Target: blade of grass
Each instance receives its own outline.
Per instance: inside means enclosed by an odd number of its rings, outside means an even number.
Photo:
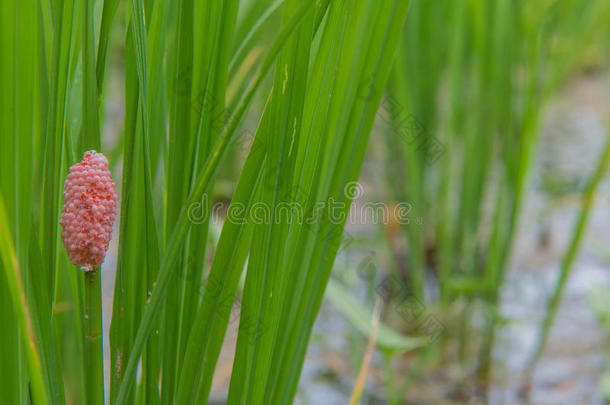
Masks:
[[[266,148],[267,156],[262,181],[260,200],[255,203],[269,208],[269,221],[256,224],[254,232],[257,237],[253,240],[246,279],[235,359],[227,403],[260,403],[266,386],[260,383],[261,379],[268,374],[271,364],[273,343],[278,326],[277,320],[281,311],[282,286],[284,253],[289,219],[279,209],[293,200],[292,183],[296,151],[292,154],[294,145],[299,143],[302,109],[307,81],[307,70],[314,25],[314,14],[310,13],[284,47],[277,60],[274,87],[265,113],[270,115],[268,119],[263,118],[259,131],[271,133]],[[288,21],[298,9],[299,1],[287,0],[284,7],[284,20]]]
[[[15,67],[17,60],[14,47],[15,41],[16,22],[14,17],[16,14],[15,3],[10,1],[0,3],[0,50],[3,56],[3,63],[0,63],[0,83],[4,91],[0,94],[0,135],[4,146],[0,151],[0,193],[9,196],[15,195],[16,179],[12,174],[16,165],[14,153],[16,139],[14,135],[19,124],[15,122],[14,111],[15,79]],[[17,327],[3,331],[0,335],[0,355],[3,361],[0,370],[0,389],[3,397],[7,401],[18,404],[26,404],[26,399],[24,389],[26,377],[24,360],[20,353],[20,333]],[[4,266],[0,264],[3,268],[0,289],[0,300],[3,308],[13,308],[12,296],[4,275]],[[12,309],[1,313],[0,320],[4,325],[13,325],[17,323],[16,315]],[[15,227],[16,215],[15,198],[9,198],[6,203],[11,220],[10,226]],[[1,231],[9,233],[10,229],[7,223],[7,229]]]
[[[452,205],[455,198],[453,168],[452,153],[446,153],[441,163],[441,184],[439,188],[440,212],[437,228],[439,242],[438,257],[438,269],[441,299],[447,304],[449,298],[447,288],[453,264],[453,218]],[[461,131],[462,126],[463,104],[462,95],[464,86],[463,73],[465,63],[464,49],[467,43],[466,32],[464,27],[467,22],[465,2],[453,2],[452,4],[455,8],[452,12],[453,39],[451,43],[449,58],[451,65],[450,69],[451,91],[451,117],[449,125],[451,130],[443,140],[447,149],[451,151],[454,147],[453,137]],[[420,200],[414,204],[420,205],[424,202]]]
[[[132,202],[134,197],[141,188],[136,189],[137,181],[140,177],[134,174],[138,166],[135,162],[140,156],[134,152],[138,118],[138,99],[137,76],[134,58],[133,41],[129,39],[132,30],[128,27],[125,55],[125,120],[122,175],[121,186],[121,199],[119,229],[119,243],[113,302],[113,311],[109,334],[110,344],[111,369],[110,382],[110,404],[115,402],[118,388],[123,378],[123,358],[129,355],[131,343],[134,335],[133,327],[138,311],[138,294],[133,286],[141,286],[137,278],[140,271],[132,271],[141,266],[135,255],[129,253],[139,248],[139,242],[141,225],[139,222],[140,216],[136,210],[142,208],[137,206],[137,202]]]
[[[328,283],[325,296],[342,314],[359,331],[365,336],[371,336],[373,329],[369,310],[355,300],[350,294],[347,289],[331,278]],[[375,339],[375,344],[387,354],[398,354],[415,349],[424,345],[425,339],[405,337],[384,324],[380,322]]]
[[[45,277],[41,277],[40,271],[44,268],[42,264],[43,260],[38,243],[38,238],[35,232],[35,228],[33,225],[31,229],[28,263],[29,273],[28,284],[29,288],[28,305],[33,309],[31,313],[34,327],[37,338],[37,343],[41,353],[41,361],[45,371],[45,382],[49,390],[51,403],[57,404],[61,404],[65,403],[64,386],[58,382],[63,381],[61,368],[59,362],[59,356],[58,343],[55,334],[55,329],[52,322],[52,310],[49,303],[48,293],[49,289],[45,282]]]
[[[149,119],[148,144],[141,145],[145,148],[141,171],[147,170],[149,174],[145,178],[145,209],[146,261],[146,289],[145,293],[147,298],[154,287],[160,261],[159,254],[158,227],[162,225],[162,221],[156,220],[153,204],[153,186],[155,174],[159,172],[158,168],[162,149],[166,141],[166,122],[164,96],[164,59],[165,37],[167,21],[167,5],[165,0],[154,2],[150,27],[148,31],[150,70],[148,85],[149,89],[148,95]],[[161,356],[160,336],[155,333],[149,337],[142,360],[144,394],[143,402],[149,404],[156,404],[160,402],[159,387]]]
[[[169,18],[170,8],[166,0],[154,2],[150,26],[148,32],[148,58],[150,62],[149,83],[149,131],[151,178],[154,185],[156,176],[161,175],[163,170],[159,170],[162,151],[166,148],[167,106],[165,88],[166,68],[165,64],[167,28]],[[162,226],[163,222],[157,220],[157,226]],[[156,274],[150,274],[151,279],[156,278]],[[160,228],[157,233],[163,235]]]
[[[413,63],[418,56],[409,57],[408,49],[413,49],[413,54],[417,55],[418,43],[411,44],[408,40],[414,30],[410,19],[416,18],[411,11],[407,20],[399,50],[390,78],[389,90],[398,105],[399,110],[393,115],[391,124],[393,129],[389,134],[391,144],[397,141],[394,128],[399,128],[405,116],[410,112],[415,111],[417,96],[413,94],[410,83],[410,76],[404,73],[414,71]],[[424,163],[420,154],[419,139],[415,142],[405,142],[401,145],[403,150],[406,176],[405,183],[406,187],[405,194],[406,201],[412,205],[412,214],[414,218],[421,217],[423,213],[424,199],[424,190],[423,185],[425,180]],[[425,267],[425,250],[423,236],[417,227],[405,226],[404,229],[409,242],[409,270],[408,277],[413,293],[421,297],[423,294],[423,283]],[[418,122],[422,117],[417,117]]]
[[[193,92],[196,102],[191,122],[191,131],[194,136],[194,143],[189,149],[194,152],[192,170],[189,181],[189,190],[195,186],[196,175],[202,168],[228,117],[225,99],[228,73],[229,53],[239,3],[235,0],[215,1],[216,7],[198,4],[195,9],[196,15],[209,14],[210,21],[195,27],[195,54],[193,68]],[[209,219],[212,208],[212,198],[202,201],[204,215],[192,224],[187,249],[186,275],[182,280],[182,291],[178,372],[182,367],[188,339],[200,298],[201,287],[205,269]],[[209,27],[207,32],[201,32],[201,25]],[[211,181],[208,190],[213,190],[215,181]],[[206,21],[201,17],[197,21]]]
[[[11,238],[9,223],[7,219],[3,195],[0,193],[0,254],[3,264],[3,268],[11,298],[12,305],[17,321],[19,328],[30,380],[30,388],[33,401],[37,404],[47,404],[51,402],[48,389],[45,385],[45,380],[43,376],[40,354],[37,345],[29,309],[27,303],[19,265]]]
[[[554,290],[547,302],[544,318],[539,331],[535,348],[528,362],[526,369],[526,377],[531,378],[537,363],[543,353],[551,328],[556,317],[566,284],[570,276],[573,265],[581,246],[595,198],[595,194],[602,179],[606,174],[610,160],[610,133],[594,172],[591,175],[581,197],[581,207],[579,215],[573,231],[569,245],[561,264],[560,273]]]
[[[140,324],[128,360],[123,379],[120,385],[116,403],[125,404],[131,388],[139,359],[146,340],[150,333],[153,322],[162,303],[166,289],[172,275],[171,270],[177,257],[179,249],[183,242],[189,228],[188,207],[200,201],[233,138],[238,125],[267,72],[284,43],[301,21],[304,15],[312,5],[312,1],[302,5],[300,11],[284,28],[274,42],[259,72],[213,149],[204,167],[197,177],[196,186],[190,194],[189,198],[181,211],[176,225],[160,263],[158,277]]]
[[[56,4],[53,10],[55,17],[53,51],[51,71],[51,92],[46,132],[43,175],[44,174],[41,209],[41,248],[45,252],[48,283],[50,288],[55,288],[55,278],[59,262],[57,257],[59,232],[58,227],[62,185],[62,164],[64,160],[64,146],[70,143],[66,136],[67,130],[68,98],[70,70],[71,51],[75,46],[76,39],[74,35],[74,29],[78,19],[75,10],[74,0],[66,0]],[[51,290],[49,297],[54,295]]]
[[[318,201],[319,197],[315,195],[313,180],[319,175],[316,171],[320,154],[323,153],[322,135],[328,131],[325,127],[331,99],[327,97],[320,97],[315,99],[310,96],[306,101],[301,129],[303,135],[296,150],[297,158],[294,181],[297,201],[304,209],[306,214],[313,212],[314,201]],[[325,25],[320,35],[320,44],[316,57],[318,63],[314,64],[310,76],[308,90],[311,94],[332,94],[333,74],[333,68],[341,65],[338,60],[341,49],[344,26],[341,22],[341,16],[346,15],[345,8],[349,5],[345,3],[342,5],[332,4],[328,12],[327,21],[332,22]],[[305,227],[297,228],[298,223],[294,227],[289,235],[288,252],[294,251],[294,256],[291,260],[289,253],[286,257],[290,261],[284,266],[291,269],[294,263],[301,263],[310,254],[311,242],[306,239],[308,233],[326,235],[315,227],[315,222],[307,222]],[[285,276],[284,299],[295,299],[300,296],[307,272],[299,272],[296,268]],[[289,342],[285,334],[279,334],[272,364],[279,364]],[[293,315],[294,308],[289,305],[285,305],[282,311],[281,325],[289,324]],[[269,381],[279,381],[275,385],[282,384],[281,379],[286,377],[281,369],[274,367],[268,377]],[[275,384],[271,383],[270,388]]]
[[[192,171],[194,135],[190,129],[193,96],[192,91],[193,70],[194,0],[181,0],[177,2],[176,33],[173,54],[175,69],[170,88],[169,135],[166,178],[165,240],[167,244],[177,224],[181,209],[188,196],[190,180],[189,175]],[[188,277],[180,275],[181,277],[174,276],[170,278],[165,303],[163,324],[162,383],[162,403],[169,404],[173,402],[180,354],[181,298],[181,281]],[[185,249],[181,247],[173,273],[186,267]]]
[[[106,67],[106,59],[108,51],[109,33],[119,4],[119,0],[105,0],[103,3],[103,7],[99,37],[96,62],[96,77],[97,93],[100,98],[102,94]]]
[[[365,352],[356,381],[355,385],[350,396],[349,405],[357,405],[360,401],[366,380],[372,356],[374,351],[377,335],[379,328],[379,319],[381,308],[381,301],[380,297],[377,297],[371,321],[372,326]]]
[[[94,268],[84,274],[84,320],[84,361],[86,397],[87,403],[93,405],[104,405],[102,326],[101,277],[100,268]],[[81,5],[82,11],[82,49],[81,57],[83,69],[82,80],[82,113],[81,134],[79,140],[78,155],[82,155],[85,151],[93,149],[99,151],[101,147],[97,91],[98,83],[96,79],[95,60],[93,2],[87,0]]]
[[[185,404],[196,402],[198,397],[204,402],[208,397],[217,360],[231,315],[231,309],[243,267],[247,256],[254,227],[247,219],[256,195],[261,175],[261,167],[264,163],[265,155],[263,147],[258,145],[264,144],[264,136],[255,139],[243,169],[229,209],[226,221],[223,227],[202,297],[202,303],[196,315],[186,348],[185,361],[180,374],[180,382],[177,393],[177,402]]]
[[[274,0],[254,22],[254,15],[248,21],[243,23],[243,27],[250,27],[250,28],[246,35],[242,38],[236,50],[234,51],[229,64],[229,71],[231,76],[233,76],[238,65],[242,63],[246,55],[250,50],[254,41],[260,36],[266,24],[271,20],[274,15],[280,8],[284,4],[284,0]]]
[[[356,36],[349,38],[363,48],[360,63],[354,63],[349,54],[345,55],[346,60],[339,64],[349,72],[348,67],[353,67],[352,76],[347,73],[337,75],[337,80],[343,79],[346,93],[339,92],[334,95],[343,101],[334,105],[342,104],[346,106],[342,123],[335,122],[341,115],[330,115],[330,125],[325,129],[331,133],[344,133],[345,138],[341,140],[337,155],[324,162],[331,167],[322,167],[322,172],[334,173],[327,190],[321,195],[323,200],[332,197],[335,202],[343,203],[344,214],[349,208],[351,198],[345,191],[345,186],[358,178],[374,117],[382,95],[378,90],[384,87],[409,5],[409,1],[397,1],[390,4],[368,3],[374,12],[360,4],[372,14],[368,24],[373,33],[364,35],[364,41]],[[296,244],[293,265],[295,274],[307,274],[307,279],[292,292],[294,305],[286,305],[293,313],[287,315],[288,321],[280,326],[287,344],[276,367],[280,367],[279,377],[271,393],[272,403],[289,402],[294,396],[308,341],[340,242],[342,231],[347,215],[340,221],[331,223],[328,214],[322,217],[320,227],[326,236],[321,238],[319,233],[304,230],[305,235],[317,240],[312,253],[304,259],[297,254],[310,242]],[[365,91],[358,96],[356,86],[349,86],[349,83],[366,83]],[[318,99],[317,93],[312,92],[310,102]],[[305,174],[302,179],[311,177]]]
[[[44,382],[49,391],[49,400],[53,403],[63,403],[63,386],[58,386],[57,381],[62,381],[61,375],[54,353],[55,349],[51,323],[51,314],[48,288],[37,241],[32,231],[35,218],[32,214],[32,208],[34,201],[34,186],[38,179],[36,175],[40,169],[38,161],[42,139],[42,126],[41,111],[43,107],[41,93],[46,91],[45,82],[41,77],[44,73],[39,60],[43,55],[38,45],[41,39],[36,35],[39,23],[36,1],[14,2],[15,13],[2,14],[14,19],[14,38],[7,34],[6,39],[12,42],[11,46],[14,50],[12,61],[13,75],[4,75],[13,85],[3,82],[2,86],[12,99],[13,107],[5,109],[14,116],[0,119],[8,123],[14,122],[14,137],[3,130],[7,137],[4,150],[7,155],[0,158],[6,166],[0,170],[10,179],[14,179],[14,189],[10,190],[5,178],[0,181],[5,195],[11,195],[14,209],[9,215],[13,222],[15,250],[22,274],[24,287],[36,344],[39,349]],[[6,349],[18,353],[11,345],[5,345]],[[0,46],[11,60],[10,53],[4,46]],[[17,367],[8,370],[13,376],[17,375],[14,371]],[[6,381],[10,384],[11,376],[6,376]],[[16,389],[20,386],[15,383],[11,389]],[[9,355],[6,353],[7,363],[9,367]],[[6,29],[12,29],[11,25],[7,23]],[[14,139],[14,147],[9,146]]]
[[[146,118],[148,107],[147,96],[147,64],[146,37],[142,38],[145,28],[136,26],[144,23],[140,14],[131,20],[126,37],[126,110],[125,147],[123,165],[122,193],[119,253],[119,262],[116,279],[111,330],[111,355],[113,372],[111,376],[111,403],[115,403],[120,385],[129,377],[135,383],[135,375],[125,376],[123,372],[125,359],[129,357],[136,330],[153,287],[159,261],[159,252],[157,234],[157,227],[152,206],[151,152],[148,134],[152,131]],[[148,339],[142,364],[144,368],[142,402],[155,404],[159,402],[158,382],[159,378],[159,338],[156,334]],[[132,13],[144,13],[140,3],[132,7]],[[133,251],[142,251],[142,256],[132,255]],[[157,135],[161,133],[159,128],[154,128]],[[155,24],[155,30],[162,28]]]
[[[48,307],[60,303],[62,298],[70,297],[73,310],[59,315],[51,312],[57,340],[71,344],[65,345],[59,343],[54,347],[59,349],[57,358],[61,360],[62,366],[73,372],[65,373],[63,380],[70,390],[67,396],[80,399],[80,394],[85,392],[82,363],[82,340],[84,336],[80,317],[81,301],[80,283],[75,279],[79,276],[68,263],[65,253],[59,253],[59,232],[58,227],[62,186],[67,163],[73,162],[74,157],[71,150],[72,142],[70,135],[70,119],[81,120],[79,116],[70,116],[71,86],[76,63],[80,53],[79,40],[80,36],[79,29],[82,16],[79,12],[80,2],[76,3],[72,0],[43,5],[43,22],[46,59],[47,64],[40,65],[48,70],[46,74],[41,74],[39,78],[46,88],[39,92],[48,110],[40,115],[46,120],[38,127],[43,144],[41,182],[40,216],[39,223],[40,248],[44,255],[43,265],[39,270],[39,277],[46,277],[47,281],[41,284],[48,286]],[[72,288],[71,294],[64,295],[65,285]],[[49,15],[53,21],[48,20]]]

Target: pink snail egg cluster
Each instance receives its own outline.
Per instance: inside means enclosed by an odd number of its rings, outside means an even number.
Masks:
[[[110,242],[112,229],[116,214],[117,193],[108,166],[108,161],[103,154],[89,151],[84,154],[82,161],[71,166],[64,187],[64,203],[61,216],[60,224],[63,228],[61,235],[70,261],[75,265],[90,269],[101,265]]]

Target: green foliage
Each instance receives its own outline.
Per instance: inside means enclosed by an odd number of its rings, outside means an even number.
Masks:
[[[207,2],[158,0],[96,1],[65,0],[53,2],[3,2],[0,77],[3,151],[0,190],[7,207],[0,210],[3,282],[0,298],[11,311],[4,311],[2,321],[19,325],[2,333],[1,399],[10,403],[104,403],[101,313],[101,274],[106,268],[85,275],[68,262],[61,243],[59,224],[63,183],[69,166],[91,148],[108,154],[111,168],[121,167],[118,250],[110,335],[109,403],[206,403],[228,320],[224,307],[232,304],[248,258],[235,363],[229,394],[229,403],[263,403],[292,402],[311,330],[324,293],[344,223],[332,223],[326,212],[314,225],[283,220],[260,224],[251,220],[250,209],[257,203],[267,204],[275,215],[285,203],[297,202],[309,208],[330,198],[345,199],[344,186],[357,180],[381,93],[359,94],[359,85],[365,81],[371,90],[384,87],[410,1],[282,1],[258,3],[221,0]],[[245,221],[233,221],[231,207],[212,257],[207,244],[212,198],[221,161],[232,152],[247,114],[256,116],[261,99],[267,102],[231,202],[247,206]],[[116,80],[116,61],[123,49],[125,121],[115,152],[102,150],[109,142],[101,136],[112,117],[105,114],[107,82]],[[124,45],[114,43],[122,21],[125,27]],[[204,216],[193,218],[193,207],[199,207]]]
[[[580,56],[592,51],[603,41],[603,22],[610,14],[609,3],[602,1],[540,1],[484,0],[448,1],[436,2],[414,1],[406,23],[396,62],[388,86],[388,96],[381,105],[387,124],[388,185],[395,184],[398,170],[405,186],[397,189],[393,199],[407,201],[413,205],[412,215],[425,218],[425,231],[409,225],[403,226],[408,242],[408,271],[405,275],[411,294],[433,301],[426,293],[426,274],[433,270],[437,276],[427,287],[439,288],[441,303],[447,308],[458,300],[481,300],[495,312],[527,190],[531,163],[536,152],[540,124],[548,98],[570,74],[582,68]],[[487,382],[497,318],[490,315],[477,360],[481,379]],[[465,348],[471,340],[468,324],[470,314],[464,313],[459,328],[461,360],[468,360]],[[580,225],[575,231],[569,260],[573,259],[583,229]],[[568,274],[570,265],[564,263],[562,275]],[[561,296],[561,282],[554,299]],[[545,323],[552,321],[552,313]]]
[[[359,177],[380,104],[386,121],[389,181],[396,201],[409,201],[413,217],[436,218],[423,229],[406,225],[409,292],[426,302],[427,267],[434,256],[442,308],[463,296],[482,298],[495,309],[519,219],[544,103],[567,76],[580,67],[577,56],[597,49],[586,45],[599,38],[610,12],[605,0],[510,1],[340,0],[88,0],[7,0],[0,2],[0,294],[2,325],[17,325],[0,331],[0,403],[182,404],[207,403],[234,303],[240,302],[239,330],[228,396],[228,404],[284,404],[293,402],[313,327],[328,286],[329,298],[362,334],[371,334],[370,311],[330,278],[353,197],[349,191]],[[106,154],[120,191],[120,216],[115,229],[118,253],[110,252],[105,267],[86,275],[70,263],[61,243],[59,220],[67,169],[91,148]],[[405,336],[381,322],[376,341],[391,366],[390,356],[421,347],[422,340]],[[108,359],[103,358],[101,275],[115,271]],[[586,195],[584,212],[562,269],[565,280],[576,253],[600,169]],[[220,194],[230,202],[226,216],[211,214]],[[223,221],[217,243],[210,243],[211,222]],[[492,321],[481,357],[489,356],[494,336]],[[549,327],[563,284],[559,284],[545,329]],[[491,216],[484,213],[483,202],[496,201]],[[260,206],[267,208],[267,221],[256,216]],[[117,122],[116,110],[125,110],[124,122]],[[243,163],[237,145],[249,151]],[[404,132],[404,118],[416,134]]]
[[[364,308],[350,295],[348,291],[337,282],[330,279],[327,288],[327,295],[329,299],[341,312],[365,337],[371,335],[372,325],[370,311]],[[397,354],[425,346],[426,342],[426,338],[412,338],[406,337],[396,332],[385,325],[381,324],[377,332],[376,345],[385,352],[389,354]]]

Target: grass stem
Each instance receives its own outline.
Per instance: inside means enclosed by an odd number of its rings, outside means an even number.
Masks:
[[[596,190],[607,169],[610,158],[610,134],[597,166],[588,183],[582,195],[582,207],[574,229],[568,249],[562,261],[560,274],[555,288],[550,298],[547,303],[544,319],[541,326],[535,350],[527,366],[526,373],[526,386],[530,383],[535,367],[543,352],[552,326],[556,317],[566,284],[572,270],[574,261],[579,251],[593,204]]]
[[[84,339],[85,364],[86,398],[88,405],[104,405],[104,399],[103,368],[102,323],[101,282],[100,268],[95,266],[91,271],[85,271],[85,293],[84,330],[85,334]]]

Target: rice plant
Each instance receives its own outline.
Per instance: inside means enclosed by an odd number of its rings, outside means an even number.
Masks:
[[[237,346],[228,400],[232,403],[289,403],[294,396],[311,330],[324,293],[344,223],[311,209],[319,201],[350,199],[342,190],[357,179],[381,94],[362,97],[356,85],[367,79],[370,90],[386,83],[410,1],[292,1],[255,3],[247,1],[65,1],[54,2],[2,1],[2,139],[5,143],[2,160],[2,250],[4,319],[9,328],[2,336],[2,403],[206,403],[239,280],[246,273]],[[114,205],[97,218],[100,180],[98,175],[71,165],[91,155],[90,149],[107,155],[120,191],[120,215],[115,231],[118,246],[110,332],[102,336],[101,275],[108,267],[97,268],[108,246],[109,233],[102,235],[102,246],[95,242],[97,225],[114,213]],[[250,150],[242,168],[214,254],[208,247],[211,199],[221,164],[240,136],[246,114],[260,114]],[[109,66],[119,49],[124,57],[124,124],[119,138],[107,141],[101,135],[116,118],[105,108]],[[296,202],[308,210],[312,220],[297,222],[279,216],[281,205]],[[102,339],[109,339],[110,365],[104,393]],[[251,208],[263,204],[273,221],[257,221]],[[193,207],[204,213],[194,218]],[[264,109],[251,108],[262,101]]]
[[[407,269],[402,275],[411,294],[436,307],[449,323],[455,315],[459,319],[456,331],[444,335],[447,340],[459,341],[457,357],[462,366],[461,379],[476,378],[478,390],[485,393],[489,383],[496,329],[502,322],[498,309],[500,297],[528,186],[532,161],[536,155],[540,128],[547,103],[559,86],[582,67],[579,63],[590,53],[594,37],[601,41],[610,10],[606,2],[586,1],[527,2],[498,0],[461,2],[415,2],[409,14],[388,89],[390,95],[385,104],[388,139],[402,138],[401,148],[387,150],[389,164],[386,170],[394,185],[397,170],[401,170],[404,187],[394,188],[393,199],[411,201],[415,215],[430,219],[424,232],[413,226],[403,226],[409,250]],[[606,151],[602,152],[599,168],[584,192],[584,208],[561,270],[561,279],[552,297],[531,368],[544,345],[570,265],[576,255],[596,185],[604,173]],[[469,324],[482,314],[487,323],[486,332],[471,331]],[[469,359],[476,363],[478,371],[472,376]],[[472,347],[473,339],[480,342],[478,349]]]

